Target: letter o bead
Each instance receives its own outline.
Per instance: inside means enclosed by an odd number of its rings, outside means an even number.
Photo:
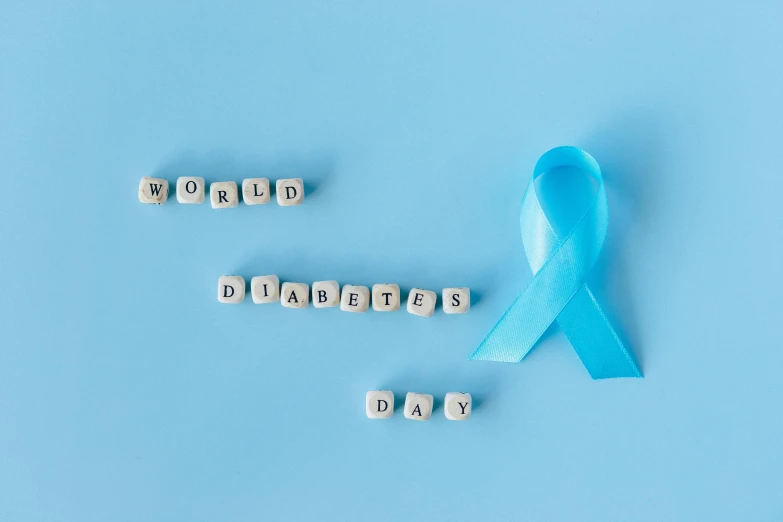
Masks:
[[[366,414],[368,418],[375,419],[386,419],[392,417],[394,409],[394,397],[392,391],[384,390],[376,390],[372,391],[368,391],[366,395]]]
[[[176,198],[179,203],[186,204],[201,204],[205,199],[205,182],[203,177],[178,177],[176,184]]]

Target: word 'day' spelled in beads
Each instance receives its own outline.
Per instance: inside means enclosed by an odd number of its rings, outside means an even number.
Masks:
[[[373,419],[387,419],[393,417],[394,407],[394,393],[389,390],[371,390],[366,393],[365,404],[366,417]],[[433,396],[428,394],[409,392],[406,396],[404,407],[404,418],[423,421],[429,420],[432,414],[434,401]],[[445,396],[443,405],[445,416],[448,420],[466,420],[470,417],[472,408],[472,397],[470,393],[454,392],[448,392]]]
[[[281,284],[277,275],[254,276],[250,283],[250,293],[254,304],[264,304],[280,301],[285,308],[301,309],[308,308],[311,298],[314,308],[326,308],[339,306],[342,311],[357,313],[366,312],[371,306],[374,311],[389,312],[399,310],[401,301],[400,287],[395,284],[386,283],[373,285],[371,289],[365,286],[353,285],[345,285],[341,288],[337,281],[317,281],[312,284],[312,293],[308,283],[285,282]],[[412,288],[408,295],[406,309],[411,314],[423,317],[431,317],[435,311],[437,296],[436,292],[418,288]],[[220,303],[233,304],[240,303],[244,300],[246,292],[246,283],[242,276],[219,276],[218,285],[218,299]],[[466,287],[443,288],[441,296],[445,314],[464,314],[470,310],[470,289]]]
[[[240,199],[240,192],[236,181],[220,181],[209,184],[209,197],[212,208],[219,209],[238,207]],[[184,204],[201,204],[206,200],[207,187],[203,177],[178,177],[176,184],[176,197],[178,202]],[[166,179],[147,177],[142,177],[139,185],[138,196],[140,203],[163,205],[167,200],[169,193],[169,183]],[[293,178],[276,180],[276,200],[280,206],[296,206],[303,202],[305,194],[304,184],[302,178]],[[250,178],[242,180],[241,193],[242,199],[246,205],[261,205],[269,203],[271,199],[270,190],[270,184],[268,178]]]

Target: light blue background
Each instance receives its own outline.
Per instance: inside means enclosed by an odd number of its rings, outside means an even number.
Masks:
[[[770,521],[783,519],[781,252],[783,6],[778,2],[595,1],[591,2],[361,2],[4,2],[0,19],[0,336],[0,519],[7,521],[478,521]],[[467,357],[531,276],[519,238],[518,205],[535,161],[549,147],[566,144],[587,148],[604,167],[612,215],[608,243],[593,283],[641,362],[645,379],[592,382],[558,330],[519,365],[467,362]],[[406,289],[469,285],[478,301],[468,315],[346,314],[336,310],[288,310],[276,305],[219,306],[215,287],[219,274],[266,274],[290,281],[397,282]],[[136,201],[140,176],[202,175],[209,181],[302,176],[310,192],[301,208],[243,206],[227,212],[169,202],[161,208]],[[364,418],[364,393],[375,388],[433,393],[461,390],[473,392],[477,405],[469,423],[447,422],[440,407],[429,423]]]

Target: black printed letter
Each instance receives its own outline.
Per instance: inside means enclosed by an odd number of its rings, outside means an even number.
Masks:
[[[160,194],[160,191],[163,185],[150,183],[151,195],[156,196]]]
[[[298,300],[294,291],[292,290],[290,295],[288,299],[288,302],[291,303],[291,302],[298,303]]]
[[[224,285],[224,290],[223,297],[225,298],[229,298],[234,296],[234,292],[235,292],[233,287],[229,285]],[[230,295],[229,292],[229,288],[230,290]]]
[[[422,305],[423,294],[417,293],[416,292],[414,299],[413,305],[420,306]]]
[[[218,191],[219,199],[219,203],[225,202],[228,203],[228,201],[226,197],[227,193],[227,191],[220,190]]]
[[[388,408],[388,402],[382,399],[378,399],[378,413],[386,411]],[[381,409],[381,403],[385,404],[384,405],[383,409]]]
[[[354,293],[349,293],[349,300],[348,305],[351,306],[358,306],[358,294]]]
[[[257,191],[258,184],[253,183],[254,189],[254,196],[262,196],[264,195],[263,190],[261,194],[260,195]]]
[[[420,409],[420,406],[417,404],[411,414],[412,415],[414,415],[418,413],[418,416],[422,416]]]
[[[191,194],[195,193],[197,189],[197,185],[195,181],[191,180],[190,180],[185,184],[185,189],[187,193]],[[194,190],[190,190],[190,187],[192,183],[193,189]]]
[[[297,191],[295,187],[286,186],[286,199],[292,199],[296,198],[297,194]],[[292,194],[288,191],[293,191],[293,195],[290,195]]]
[[[456,306],[454,307],[460,306],[459,294],[453,294],[452,297],[452,306]]]
[[[464,403],[458,402],[458,405],[460,405],[462,412],[462,414],[465,414],[465,409],[468,404],[469,403]]]
[[[319,290],[318,293],[318,301],[319,303],[323,303],[326,302],[327,299],[325,290]]]
[[[391,294],[393,293],[382,293],[382,297],[383,295],[385,298],[385,305],[388,306],[390,305],[389,300],[389,296],[393,295]]]

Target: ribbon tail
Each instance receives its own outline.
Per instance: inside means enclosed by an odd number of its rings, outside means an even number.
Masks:
[[[524,291],[514,301],[476,349],[470,356],[469,360],[480,360],[515,363],[521,361],[535,345],[542,332],[538,333],[531,331],[529,318],[526,312],[529,308]]]
[[[557,321],[566,336],[574,348],[591,377],[595,379],[626,377],[643,377],[632,355],[621,340],[587,285],[583,285],[558,316]]]

